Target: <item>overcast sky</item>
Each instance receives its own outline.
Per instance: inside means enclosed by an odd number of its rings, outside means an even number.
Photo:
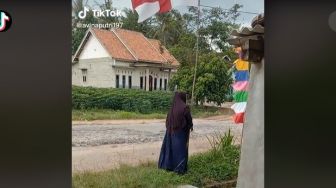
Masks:
[[[264,0],[201,0],[201,5],[205,5],[218,7],[218,6],[222,8],[227,9],[231,8],[235,3],[243,5],[243,7],[239,10],[242,11],[260,13],[264,13]],[[237,20],[237,22],[241,24],[249,27],[252,20],[256,15],[252,14],[242,13],[241,14]],[[112,0],[113,4],[113,6],[119,9],[128,8],[132,8],[131,5],[131,0]],[[94,6],[95,2],[96,2],[100,3],[105,1],[103,0],[89,0],[89,4]],[[187,9],[182,7],[177,9],[181,11],[182,12],[183,12]]]

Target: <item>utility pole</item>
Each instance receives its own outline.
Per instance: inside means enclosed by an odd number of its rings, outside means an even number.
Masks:
[[[196,45],[196,52],[195,65],[194,70],[195,68],[193,80],[192,92],[191,105],[194,105],[195,104],[194,97],[195,97],[194,95],[195,85],[197,70],[198,59],[199,45],[199,35],[200,19],[200,0],[198,0],[198,8],[197,23],[197,27],[196,34],[197,38]]]

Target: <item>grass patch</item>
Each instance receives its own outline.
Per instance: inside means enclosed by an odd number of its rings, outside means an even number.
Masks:
[[[72,112],[72,120],[102,120],[113,119],[117,120],[124,119],[165,119],[167,114],[167,112],[157,112],[153,113],[145,114],[138,112],[132,112],[115,110],[103,109],[97,109],[79,110],[73,109]],[[224,112],[219,109],[221,108],[214,107],[193,107],[192,112],[192,116],[195,118],[201,118],[224,114],[222,113]]]
[[[103,120],[112,119],[116,120],[123,119],[162,119],[166,117],[166,115],[162,113],[156,113],[144,114],[137,112],[116,111],[112,110],[100,109],[93,109],[91,110],[73,110],[72,113],[72,120],[89,120],[87,121],[94,120]]]
[[[238,174],[239,156],[239,147],[233,144],[233,137],[229,132],[219,136],[215,136],[208,140],[211,142],[212,148],[209,152],[195,155],[189,158],[188,171],[186,175],[179,175],[172,172],[168,172],[157,168],[156,162],[150,162],[141,164],[140,166],[134,167],[123,165],[118,169],[101,172],[89,172],[74,174],[72,180],[73,188],[84,188],[88,187],[95,188],[110,188],[114,187],[133,188],[137,188],[176,187],[176,185],[189,184],[200,187],[218,182],[229,180],[236,178]]]

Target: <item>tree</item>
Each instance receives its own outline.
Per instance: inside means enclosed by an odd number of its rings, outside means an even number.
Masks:
[[[121,19],[122,24],[123,22],[123,29],[129,29],[127,30],[137,31],[142,33],[147,37],[152,38],[149,36],[152,28],[151,23],[151,19],[146,20],[141,23],[138,23],[138,15],[135,11],[126,8],[122,11],[126,14]]]
[[[153,19],[151,24],[152,26],[152,37],[161,41],[163,45],[169,48],[169,47],[174,45],[178,43],[180,38],[181,34],[185,33],[186,28],[186,24],[185,21],[179,11],[173,9],[169,12],[164,14],[157,14]]]
[[[230,91],[232,80],[231,76],[228,72],[228,67],[226,63],[220,55],[212,53],[214,54],[210,54],[202,55],[200,59],[199,69],[196,77],[197,79],[195,87],[195,93],[196,99],[202,103],[206,102],[214,102],[219,105],[226,101],[227,95]]]
[[[228,96],[230,93],[230,86],[232,82],[231,74],[228,71],[228,62],[225,61],[220,54],[213,52],[214,53],[205,54],[201,55],[199,59],[199,64],[196,77],[195,93],[195,97],[196,101],[202,104],[205,102],[214,102],[219,105],[228,100]],[[178,89],[186,92],[191,93],[192,87],[194,67],[191,69],[188,67],[181,67],[178,71],[173,77],[169,84],[170,89],[174,89],[175,85],[176,85]]]
[[[96,1],[97,8],[98,6],[100,10],[103,11],[107,10],[112,11],[116,11],[117,9],[113,7],[113,5],[112,0],[104,0],[104,2],[100,4],[97,2]],[[113,23],[118,22],[120,18],[116,17],[106,16],[107,17],[103,16],[95,19],[98,21],[96,22],[104,24],[107,23]],[[110,29],[108,28],[101,28],[104,29]]]
[[[184,67],[185,66],[193,66],[193,65],[195,62],[195,56],[196,48],[195,50],[196,44],[196,36],[192,33],[183,33],[179,38],[179,42],[173,46],[169,48],[170,53],[180,62],[180,66]]]
[[[203,14],[201,18],[201,24],[199,32],[201,36],[206,38],[209,42],[210,48],[217,51],[222,52],[228,50],[228,43],[226,42],[229,37],[232,30],[240,27],[234,23],[239,14],[237,11],[243,6],[236,4],[228,11],[227,11],[219,7],[208,9],[203,9]]]

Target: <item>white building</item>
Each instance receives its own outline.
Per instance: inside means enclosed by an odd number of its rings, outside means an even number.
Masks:
[[[160,44],[160,41],[146,38],[142,33],[121,29],[102,30],[100,29],[90,28],[87,32],[75,54],[72,61],[72,84],[78,86],[88,86],[106,88],[137,88],[149,91],[156,90],[163,90],[168,89],[168,83],[170,78],[180,64],[168,51],[165,47]]]

